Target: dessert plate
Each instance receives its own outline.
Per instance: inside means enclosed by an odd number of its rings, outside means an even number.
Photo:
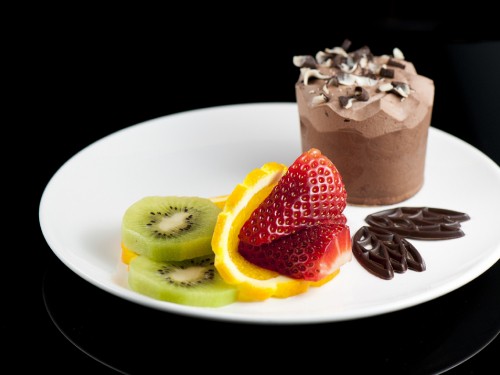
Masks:
[[[444,208],[467,213],[472,219],[461,224],[466,236],[457,239],[436,241],[410,240],[424,258],[427,268],[424,272],[407,271],[388,281],[380,279],[367,272],[354,258],[342,268],[339,276],[322,287],[310,289],[307,293],[286,299],[270,299],[263,302],[238,303],[218,308],[190,307],[152,299],[130,290],[127,285],[127,271],[120,261],[120,226],[123,213],[130,204],[147,195],[193,195],[207,197],[228,194],[251,170],[273,160],[289,166],[301,153],[297,106],[293,103],[257,103],[200,109],[162,117],[120,130],[90,145],[68,160],[55,174],[45,188],[40,204],[39,217],[42,231],[48,244],[59,259],[82,278],[110,293],[138,304],[173,313],[202,318],[239,322],[284,324],[330,322],[362,318],[404,309],[441,296],[462,286],[480,275],[500,259],[500,237],[493,228],[500,210],[500,168],[490,159],[472,146],[453,136],[435,128],[430,128],[424,187],[419,193],[398,206],[423,206]],[[362,226],[367,215],[397,206],[361,207],[348,205],[345,211],[352,235]]]

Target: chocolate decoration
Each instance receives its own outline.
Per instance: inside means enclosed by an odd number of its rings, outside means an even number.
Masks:
[[[340,96],[339,98],[339,102],[342,107],[345,108],[348,106],[350,97],[346,96]]]
[[[403,69],[405,69],[405,64],[403,64],[391,58],[390,58],[388,62],[387,61],[387,65],[397,67]]]
[[[391,280],[394,276],[394,272],[403,273],[408,269],[421,272],[426,269],[425,262],[415,247],[405,239],[400,236],[385,229],[364,226],[355,233],[353,239],[352,252],[359,263],[367,270],[376,276],[386,280]]]
[[[390,78],[394,78],[394,75],[395,73],[393,69],[389,69],[381,68],[379,73],[381,77]]]
[[[369,99],[369,94],[367,90],[362,87],[356,85],[354,93],[354,98],[359,101],[368,101]]]
[[[364,46],[353,52],[354,56],[354,57],[358,62],[360,60],[362,56],[366,56],[368,60],[372,60],[373,59],[373,55],[371,52],[369,47],[368,46]]]
[[[336,54],[333,58],[333,65],[338,68],[340,68],[341,64],[347,62],[347,58],[343,56]]]
[[[404,98],[408,97],[410,93],[410,88],[408,84],[404,82],[394,81],[391,83],[393,87],[392,93],[393,92],[399,95]]]
[[[334,75],[335,76],[333,76],[327,81],[327,85],[332,85],[337,87],[339,86],[339,82],[338,77]]]
[[[313,56],[309,55],[302,55],[300,56],[294,56],[293,61],[294,65],[300,68],[307,67],[305,68],[310,68],[314,69],[318,67],[316,61]]]
[[[383,210],[367,216],[364,220],[371,226],[384,229],[408,238],[424,240],[443,240],[463,237],[465,234],[461,229],[460,223],[471,218],[465,213],[440,208],[422,207],[399,207],[393,209]]]
[[[352,42],[349,39],[345,39],[340,47],[346,51],[350,48]]]

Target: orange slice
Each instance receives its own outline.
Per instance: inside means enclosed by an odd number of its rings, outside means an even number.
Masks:
[[[243,225],[263,200],[267,197],[286,171],[287,167],[278,163],[271,162],[264,165],[259,169],[255,169],[248,174],[242,183],[238,184],[234,190],[227,198],[223,211],[219,214],[212,240],[212,248],[215,254],[215,267],[226,282],[237,286],[239,291],[238,300],[243,301],[255,301],[264,300],[271,297],[284,298],[303,293],[311,286],[320,286],[332,279],[338,273],[334,273],[325,279],[317,282],[293,279],[259,267],[249,262],[240,255],[238,251],[239,240],[238,235]]]
[[[139,255],[129,249],[122,243],[121,242],[121,247],[122,251],[121,255],[121,259],[123,263],[129,265],[131,260],[137,256]]]
[[[228,197],[228,195],[219,195],[221,196],[217,196],[209,198],[212,202],[216,204],[219,208],[224,209],[224,207]]]

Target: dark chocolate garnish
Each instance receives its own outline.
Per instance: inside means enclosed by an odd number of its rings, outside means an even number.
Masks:
[[[461,228],[460,223],[471,218],[465,213],[440,208],[424,207],[399,207],[392,209],[385,210],[366,216],[365,221],[371,226],[384,229],[408,238],[424,240],[442,240],[462,237],[465,235]]]
[[[344,108],[346,108],[349,104],[350,97],[346,96],[339,96],[339,101],[340,105]]]
[[[355,233],[353,239],[352,252],[355,257],[362,266],[371,273],[385,280],[391,280],[394,276],[394,272],[403,273],[408,269],[420,272],[424,271],[426,267],[423,259],[415,247],[405,239],[400,236],[385,229],[364,226]]]
[[[356,86],[354,92],[354,98],[359,101],[368,101],[369,99],[369,94],[367,90],[360,86]]]
[[[350,48],[352,42],[349,39],[345,39],[340,47],[346,51]]]
[[[333,58],[333,65],[338,68],[340,69],[341,65],[342,64],[347,62],[347,58],[341,55],[337,54],[335,54]]]
[[[405,69],[405,64],[403,64],[393,59],[391,57],[387,63],[387,65],[397,67],[403,69]]]
[[[371,79],[376,80],[377,78],[376,74],[369,70],[370,69],[363,68],[362,71],[361,75],[367,77]]]
[[[379,73],[381,77],[390,78],[394,78],[394,69],[389,69],[381,68]]]
[[[368,46],[364,46],[353,52],[355,60],[358,61],[360,60],[362,56],[366,56],[368,60],[373,60],[373,55],[371,52],[369,47]]]

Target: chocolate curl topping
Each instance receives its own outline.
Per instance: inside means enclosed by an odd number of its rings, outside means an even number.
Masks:
[[[359,101],[368,101],[369,99],[369,94],[367,90],[362,87],[356,85],[354,93],[354,98]]]
[[[317,66],[316,60],[315,60],[313,56],[309,55],[301,55],[297,56],[293,56],[293,64],[298,67],[301,68],[307,67],[308,68],[316,68]]]
[[[342,44],[341,47],[342,48],[346,51],[350,48],[351,44],[351,41],[349,39],[345,39]]]
[[[403,69],[405,69],[405,64],[403,64],[391,58],[390,58],[388,62],[387,61],[387,65],[397,67]]]
[[[351,97],[345,96],[339,96],[339,101],[340,105],[344,108],[349,108],[351,105]]]
[[[373,60],[373,55],[371,52],[370,48],[368,46],[364,46],[353,52],[355,59],[358,60],[363,56],[366,56],[369,61]]]
[[[394,75],[395,73],[393,69],[389,69],[381,68],[379,73],[381,77],[390,78],[394,78]]]
[[[346,63],[347,62],[347,58],[343,56],[336,54],[333,58],[333,65],[338,68],[340,69],[341,65]]]
[[[360,86],[356,86],[354,90],[354,94],[350,96],[339,96],[339,102],[342,107],[346,109],[351,108],[352,106],[352,102],[356,100],[361,101],[368,101],[369,99],[369,95],[367,90]]]
[[[410,92],[410,88],[408,84],[403,82],[395,81],[392,82],[393,90],[393,91],[400,95],[401,97],[405,98],[409,96]]]
[[[337,76],[333,76],[327,81],[327,85],[330,85],[338,87],[339,85],[339,80]]]

